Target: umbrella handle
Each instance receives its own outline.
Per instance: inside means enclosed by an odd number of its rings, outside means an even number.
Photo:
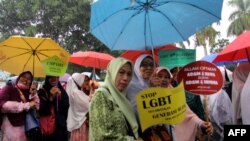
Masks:
[[[60,94],[56,94],[57,104],[56,102],[57,106],[57,113],[59,109],[59,96],[58,95]]]

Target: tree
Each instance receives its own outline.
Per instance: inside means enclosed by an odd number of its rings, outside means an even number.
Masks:
[[[2,0],[0,3],[0,32],[5,39],[11,35],[16,35],[34,36],[49,37],[55,40],[62,46],[67,49],[71,53],[80,50],[93,50],[103,52],[109,52],[111,51],[90,34],[89,30],[90,8],[90,0],[55,0],[51,1],[45,0]]]
[[[90,12],[90,4],[91,0],[0,0],[0,42],[12,35],[36,36],[45,37],[50,37],[58,43],[64,48],[71,53],[81,50],[83,51],[88,50],[94,50],[99,52],[103,52],[113,54],[116,56],[120,55],[121,51],[111,51],[103,44],[90,34],[89,30]],[[73,70],[77,70],[80,68],[73,65],[69,65],[69,70],[67,71],[73,72]]]
[[[212,26],[209,26],[205,28],[195,34],[194,37],[195,45],[196,47],[201,46],[204,48],[205,55],[208,55],[207,49],[207,45],[208,46],[215,43],[216,41],[216,37],[220,35],[220,32],[216,31]],[[183,46],[181,47],[184,48],[185,48],[185,46],[183,43],[179,45]],[[191,41],[187,40],[188,45],[191,43],[189,42]]]
[[[229,44],[229,40],[227,39],[218,39],[218,41],[211,45],[210,52],[213,53],[219,53]]]
[[[229,21],[233,21],[232,22],[229,26],[227,33],[228,36],[234,35],[238,36],[239,35],[245,31],[250,29],[250,0],[230,0],[228,3],[228,4],[236,9],[237,10],[233,11],[229,17]]]
[[[210,45],[215,43],[216,41],[216,36],[221,34],[219,33],[221,32],[216,31],[212,26],[209,26],[205,28],[199,32],[197,32],[195,36],[196,46],[202,46],[204,49],[205,55],[208,55],[207,48]]]

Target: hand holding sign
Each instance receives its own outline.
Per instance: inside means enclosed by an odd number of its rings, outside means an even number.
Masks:
[[[149,88],[142,91],[138,94],[137,93],[136,99],[138,110],[142,131],[151,126],[157,124],[177,124],[181,122],[185,117],[186,109],[186,102],[183,84],[182,82],[178,87],[174,88]]]

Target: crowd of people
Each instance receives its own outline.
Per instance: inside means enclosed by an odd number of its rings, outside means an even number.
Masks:
[[[159,67],[151,55],[141,55],[136,60],[134,64],[129,60],[119,57],[111,61],[108,66],[105,79],[103,84],[97,88],[91,81],[89,76],[79,73],[73,73],[64,87],[60,84],[58,76],[46,76],[42,86],[38,88],[30,71],[23,72],[11,82],[9,82],[0,90],[1,130],[1,140],[6,141],[99,141],[194,141],[211,140],[218,141],[223,140],[223,126],[227,124],[249,124],[250,120],[250,112],[247,110],[249,106],[248,103],[250,78],[249,74],[250,70],[250,63],[243,63],[237,66],[233,73],[232,90],[222,89],[217,93],[207,97],[209,113],[208,121],[206,118],[202,101],[203,97],[186,92],[186,115],[184,119],[180,124],[174,125],[158,124],[150,127],[142,133],[135,96],[142,90],[153,87],[173,88],[177,86],[176,76],[178,73],[179,67],[170,70],[165,67]],[[31,135],[27,135],[25,124],[26,113],[32,109],[36,110],[37,114],[40,119],[40,130],[33,131]],[[52,117],[52,124],[45,131],[43,123],[48,116]],[[224,77],[225,84],[229,81]],[[222,74],[225,72],[222,68]]]

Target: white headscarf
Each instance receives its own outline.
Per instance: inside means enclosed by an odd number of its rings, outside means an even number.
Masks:
[[[243,124],[250,124],[250,109],[249,111],[250,107],[249,101],[250,99],[250,75],[248,75],[247,79],[244,86],[243,87],[241,94],[241,101],[240,99],[241,108],[242,120]]]
[[[136,116],[138,112],[137,109],[136,100],[135,98],[137,94],[138,93],[142,90],[149,87],[149,80],[147,80],[143,79],[143,78],[140,72],[140,66],[144,58],[148,57],[152,57],[153,56],[146,54],[142,54],[144,55],[139,56],[136,60],[134,67],[134,71],[133,73],[134,75],[129,85],[126,93],[128,95],[126,95],[129,100],[131,103],[136,113]]]
[[[82,90],[78,89],[78,87],[76,86],[78,85],[79,86],[81,87],[85,79],[85,75],[78,73],[74,73],[68,80],[67,82],[66,91],[69,97],[69,100],[70,106],[68,111],[67,126],[68,131],[71,131],[80,128],[86,119],[86,115],[88,112],[89,107],[90,103],[89,100],[89,96],[85,94]],[[76,82],[78,84],[76,85]]]
[[[233,113],[233,123],[236,124],[242,124],[241,121],[241,113],[240,102],[241,92],[246,80],[248,75],[250,71],[250,63],[242,63],[237,67],[233,73],[233,80],[232,91],[232,95]]]

